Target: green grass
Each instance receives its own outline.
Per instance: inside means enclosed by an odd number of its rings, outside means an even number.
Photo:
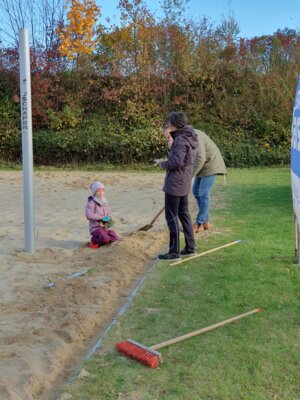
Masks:
[[[73,400],[119,399],[168,400],[178,399],[197,400],[293,400],[300,399],[299,378],[299,286],[300,268],[294,262],[292,203],[290,185],[290,173],[288,169],[229,170],[227,187],[219,181],[213,192],[212,222],[217,229],[197,241],[197,250],[201,252],[238,239],[244,242],[178,266],[170,267],[168,262],[160,262],[152,272],[130,307],[102,344],[101,351],[83,366],[91,374],[65,388]],[[258,307],[262,307],[263,311],[229,325],[161,350],[165,362],[157,369],[153,370],[118,354],[114,349],[114,343],[130,337],[146,345],[154,344],[212,324]]]
[[[160,169],[149,164],[137,164],[121,165],[94,163],[96,164],[78,163],[68,163],[70,164],[58,165],[54,166],[48,165],[34,165],[34,170],[43,171],[60,171],[65,170],[93,172],[97,171],[101,171],[114,172],[118,171],[122,172],[126,171],[128,172],[133,171],[157,172],[161,172]],[[22,170],[23,168],[22,163],[14,163],[5,161],[0,159],[0,171]]]

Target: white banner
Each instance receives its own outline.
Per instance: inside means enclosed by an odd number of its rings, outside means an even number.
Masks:
[[[294,107],[293,116],[292,130],[291,151],[291,174],[292,186],[293,206],[294,212],[297,218],[298,230],[299,232],[300,224],[300,76],[296,92]]]

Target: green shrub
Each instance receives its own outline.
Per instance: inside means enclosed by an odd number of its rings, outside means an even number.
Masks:
[[[5,158],[9,161],[15,158],[20,158],[20,148],[21,136],[19,127],[20,123],[20,117],[19,106],[14,103],[7,97],[2,97],[0,101],[0,155],[7,154]]]
[[[225,162],[228,167],[238,167],[269,166],[281,166],[288,165],[290,161],[290,152],[289,148],[282,146],[266,148],[262,146],[257,145],[249,143],[238,142],[234,146],[230,143],[223,142],[219,144],[220,150],[224,158]]]
[[[47,109],[47,113],[49,121],[49,126],[51,130],[58,131],[64,129],[70,128],[74,128],[79,125],[82,120],[83,116],[83,110],[79,107],[70,107],[69,105],[65,105],[61,111],[55,111],[52,109]]]
[[[40,165],[52,165],[74,163],[101,163],[126,165],[140,163],[151,165],[154,158],[166,157],[167,153],[165,139],[161,133],[161,129],[152,126],[133,128],[127,130],[116,121],[107,116],[88,119],[75,128],[60,130],[41,130],[33,133],[33,143],[34,163]],[[215,127],[208,124],[201,124],[198,128],[206,132],[217,144],[225,160],[227,167],[241,167],[283,165],[289,164],[290,154],[289,144],[283,143],[276,146],[261,142],[250,137],[248,133],[241,130],[233,131],[219,126]],[[1,136],[1,158],[8,161],[21,161],[21,136],[19,130],[15,128]]]
[[[165,141],[159,130],[152,127],[135,129],[127,131],[122,127],[107,120],[106,121],[90,120],[85,121],[79,128],[73,129],[66,129],[62,131],[38,131],[33,134],[34,159],[36,164],[49,164],[77,162],[80,163],[103,163],[122,164],[145,163],[151,163],[154,158],[166,153]]]
[[[207,133],[218,146],[224,158],[225,162],[228,167],[241,167],[264,166],[277,166],[288,165],[290,162],[290,143],[285,138],[277,145],[268,143],[263,139],[258,139],[250,136],[249,132],[240,130],[230,130],[220,126],[213,126],[209,124],[201,123],[197,128]]]

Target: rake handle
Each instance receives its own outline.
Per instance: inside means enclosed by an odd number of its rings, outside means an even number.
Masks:
[[[223,248],[229,247],[236,244],[241,242],[241,240],[237,240],[237,241],[232,242],[212,249],[201,253],[200,254],[196,254],[187,258],[171,263],[170,266],[178,265],[179,264],[189,261],[193,259],[198,258],[211,253],[219,250]]]
[[[262,309],[258,308],[253,310],[228,319],[223,321],[204,328],[189,333],[160,343],[154,345],[150,348],[156,350],[185,340],[201,334],[215,329],[223,326],[227,324],[248,316],[257,313],[261,311],[261,310]]]
[[[150,223],[150,225],[153,225],[154,223],[157,219],[162,213],[164,211],[165,207],[161,208],[163,209],[159,209],[161,210],[158,212]]]

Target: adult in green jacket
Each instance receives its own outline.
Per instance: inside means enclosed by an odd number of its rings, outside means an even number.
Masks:
[[[222,156],[216,144],[202,131],[194,129],[198,136],[198,142],[199,144],[197,150],[193,168],[193,175],[195,175],[193,183],[192,192],[197,202],[198,208],[198,212],[194,226],[194,232],[196,233],[205,229],[210,229],[209,219],[210,197],[210,193],[215,181],[217,175],[226,175],[226,167]]]

